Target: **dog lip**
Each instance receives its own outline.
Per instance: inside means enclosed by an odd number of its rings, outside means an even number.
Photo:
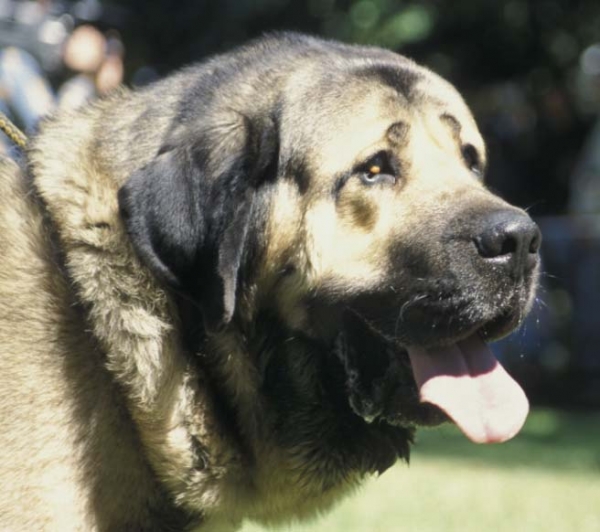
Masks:
[[[460,333],[443,337],[432,338],[431,342],[425,341],[408,344],[403,342],[396,345],[406,352],[408,347],[416,346],[428,349],[438,349],[445,348],[457,343],[477,334],[487,343],[493,342],[502,339],[514,331],[519,322],[517,314],[502,315],[486,322],[483,325],[479,324],[461,331]]]
[[[512,310],[508,310],[498,314],[495,318],[489,320],[482,326],[478,330],[479,335],[487,342],[491,342],[496,341],[510,334],[518,327],[522,320],[522,313]]]
[[[480,335],[485,342],[493,342],[505,337],[514,331],[521,323],[526,313],[520,303],[511,303],[504,306],[492,316],[470,323],[463,322],[461,328],[457,327],[446,334],[441,333],[443,326],[436,326],[431,335],[420,335],[411,339],[410,333],[404,338],[394,339],[394,343],[400,348],[405,350],[409,347],[416,346],[429,349],[444,348],[461,341],[476,334]],[[468,304],[457,306],[452,310],[445,310],[443,315],[455,315],[459,308],[463,311],[468,310]],[[460,324],[460,320],[455,321]]]

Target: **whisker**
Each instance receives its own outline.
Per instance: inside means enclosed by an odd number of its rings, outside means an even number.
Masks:
[[[561,277],[557,276],[546,271],[541,271],[540,273],[540,277],[552,279],[557,280],[563,279]]]
[[[525,212],[529,212],[532,208],[545,203],[547,201],[543,199],[540,199],[528,206],[523,209]]]
[[[395,322],[394,333],[394,338],[398,339],[398,331],[400,323],[404,321],[404,317],[406,310],[419,301],[427,298],[429,296],[426,294],[417,295],[403,303],[399,311],[398,316]]]

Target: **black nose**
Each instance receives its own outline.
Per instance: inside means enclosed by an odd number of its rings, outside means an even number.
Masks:
[[[479,255],[485,260],[504,263],[514,277],[521,277],[532,270],[538,262],[538,253],[541,242],[541,233],[538,227],[527,214],[518,211],[506,210],[496,211],[481,218],[478,234],[474,239]]]

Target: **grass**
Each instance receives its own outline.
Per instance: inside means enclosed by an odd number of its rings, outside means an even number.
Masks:
[[[537,410],[532,412],[521,434],[510,442],[495,446],[479,446],[469,443],[453,426],[421,431],[413,452],[410,466],[399,464],[377,479],[370,480],[361,491],[341,503],[334,511],[315,522],[276,528],[277,532],[479,532],[600,532],[600,413],[567,413],[548,410]],[[268,529],[248,523],[241,532],[262,532]]]

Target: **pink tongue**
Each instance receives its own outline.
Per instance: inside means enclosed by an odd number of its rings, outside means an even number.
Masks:
[[[516,435],[524,423],[529,409],[528,401],[522,389],[508,374],[498,362],[487,345],[476,335],[449,347],[429,351],[418,347],[413,347],[408,350],[416,382],[419,388],[421,401],[437,405],[450,417],[468,438],[477,443],[492,443],[506,441]]]

